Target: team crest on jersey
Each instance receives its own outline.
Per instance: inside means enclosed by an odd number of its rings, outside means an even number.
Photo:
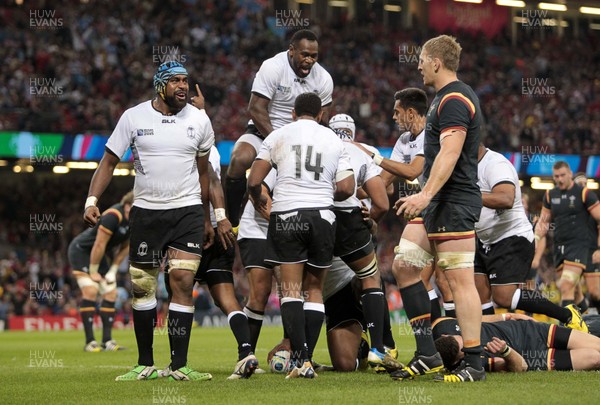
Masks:
[[[429,109],[429,110],[427,114],[429,116],[432,112],[433,111],[436,109],[436,104],[432,104]]]
[[[366,164],[362,164],[359,170],[358,176],[356,178],[357,187],[361,187],[364,183],[366,176],[366,171],[367,169]]]
[[[576,197],[572,195],[570,196],[569,197],[569,208],[575,208],[575,203]]]
[[[138,137],[145,136],[149,136],[154,135],[154,133],[153,129],[137,129],[137,135]]]
[[[194,139],[196,136],[196,132],[192,126],[189,126],[187,129],[187,137],[191,139]]]
[[[148,246],[146,242],[141,242],[138,248],[137,252],[138,256],[142,257],[146,255],[148,252]]]
[[[284,94],[290,94],[291,92],[291,87],[280,85],[278,85],[276,89],[276,92]]]

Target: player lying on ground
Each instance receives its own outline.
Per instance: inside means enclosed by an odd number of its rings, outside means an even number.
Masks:
[[[532,370],[600,370],[600,338],[583,332],[555,325],[535,321],[525,315],[509,314],[485,315],[482,324],[481,341],[485,348],[484,356],[486,369],[490,371],[501,371],[518,372]],[[465,354],[461,351],[463,341],[457,321],[453,318],[440,318],[434,323],[433,330],[436,347],[444,361],[444,366],[449,370],[456,368]]]

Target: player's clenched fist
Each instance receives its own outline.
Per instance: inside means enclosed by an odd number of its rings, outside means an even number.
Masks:
[[[94,206],[90,206],[85,209],[85,211],[83,217],[85,223],[90,227],[94,227],[97,223],[100,217],[100,213],[98,207]]]

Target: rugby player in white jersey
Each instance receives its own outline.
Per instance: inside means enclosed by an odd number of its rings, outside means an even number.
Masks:
[[[379,367],[388,363],[394,367],[398,366],[393,354],[386,353],[383,340],[385,309],[387,305],[381,285],[381,280],[370,229],[361,212],[362,204],[356,193],[356,189],[361,188],[371,201],[370,218],[377,222],[389,211],[389,202],[385,186],[379,175],[380,170],[368,156],[359,147],[352,143],[354,139],[355,127],[353,119],[345,114],[338,114],[331,118],[329,125],[346,144],[346,149],[349,155],[356,180],[355,194],[343,201],[335,201],[334,206],[334,211],[336,215],[336,237],[334,251],[334,255],[341,258],[356,274],[361,281],[362,287],[361,296],[362,308],[371,340],[371,347],[368,357],[369,366]]]
[[[242,264],[247,272],[249,287],[249,296],[244,311],[248,318],[252,348],[256,353],[256,347],[260,333],[269,296],[272,290],[273,270],[273,264],[264,260],[267,246],[267,235],[269,223],[270,201],[276,177],[276,172],[273,168],[263,181],[262,192],[268,201],[268,208],[261,212],[257,211],[249,199],[246,204],[240,220],[238,232],[238,245]]]
[[[99,213],[96,204],[110,182],[114,169],[128,148],[132,148],[135,171],[134,200],[130,215],[130,273],[132,282],[134,327],[138,349],[138,363],[130,372],[118,377],[117,381],[150,380],[158,377],[153,358],[153,343],[154,327],[157,321],[156,300],[157,277],[161,262],[167,258],[172,296],[169,306],[169,326],[171,361],[168,374],[170,380],[207,380],[213,378],[210,374],[197,372],[187,366],[187,356],[194,312],[192,293],[195,273],[199,266],[203,244],[207,247],[213,242],[214,232],[210,223],[209,204],[209,153],[214,141],[214,134],[210,120],[204,111],[187,104],[189,87],[187,71],[179,62],[169,61],[160,65],[154,77],[156,97],[125,111],[108,141],[104,155],[92,179],[85,207],[84,219],[91,227],[98,221]]]
[[[561,307],[549,301],[539,292],[522,288],[530,269],[535,250],[533,228],[526,215],[522,203],[518,174],[508,159],[501,154],[491,150],[480,144],[478,154],[478,184],[482,193],[483,203],[479,221],[474,224],[477,237],[477,248],[475,258],[475,281],[481,299],[483,315],[494,314],[493,302],[502,307],[546,315],[559,320],[571,328],[587,331],[578,309],[573,305]]]
[[[316,345],[324,317],[322,285],[326,271],[332,263],[335,234],[335,215],[331,209],[335,200],[344,200],[354,194],[355,182],[351,164],[343,142],[328,128],[318,125],[323,113],[321,100],[316,93],[304,93],[296,98],[293,113],[294,122],[275,131],[264,141],[251,170],[248,180],[248,191],[256,209],[262,211],[266,209],[268,200],[262,193],[262,181],[273,167],[277,173],[269,224],[266,260],[281,265],[281,310],[284,327],[290,339],[295,367],[286,378],[312,378],[316,376],[309,357],[309,350]],[[305,311],[310,318],[305,320]]]
[[[302,93],[314,92],[322,99],[323,113],[323,122],[327,122],[329,108],[332,102],[333,82],[329,73],[318,63],[319,47],[317,36],[311,30],[298,30],[292,36],[288,49],[263,62],[253,82],[248,110],[251,119],[245,134],[238,139],[231,154],[231,161],[228,167],[225,187],[229,217],[234,227],[238,226],[243,197],[246,191],[246,170],[249,169],[257,154],[262,142],[272,131],[292,122],[292,111],[296,97]]]

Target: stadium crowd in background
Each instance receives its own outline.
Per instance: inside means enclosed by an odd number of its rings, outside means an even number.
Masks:
[[[87,131],[109,133],[124,110],[152,96],[148,86],[155,69],[171,52],[193,72],[198,73],[217,139],[235,139],[244,131],[248,118],[245,112],[253,78],[262,61],[283,48],[285,27],[275,27],[275,10],[267,8],[267,2],[252,0],[233,2],[206,0],[200,8],[197,0],[150,3],[137,0],[126,2],[107,0],[103,7],[83,2],[71,7],[57,7],[55,18],[62,18],[62,25],[51,31],[30,27],[29,14],[17,6],[0,8],[0,53],[5,67],[0,74],[0,130],[26,130],[44,132],[80,133]],[[471,84],[481,100],[485,121],[483,132],[487,146],[497,151],[520,151],[523,146],[541,147],[544,153],[575,153],[587,155],[600,153],[600,83],[595,78],[594,66],[598,63],[598,37],[584,34],[577,38],[559,38],[546,31],[543,44],[531,33],[521,31],[515,47],[505,34],[491,40],[479,35],[464,41],[464,55],[459,72],[460,79]],[[357,140],[377,146],[392,146],[399,135],[386,107],[396,89],[422,86],[416,67],[420,46],[426,37],[425,33],[390,28],[387,32],[373,12],[355,16],[361,24],[345,24],[346,17],[341,11],[329,22],[302,12],[321,39],[319,61],[332,75],[335,85],[335,113],[344,112],[354,117],[358,129]],[[30,90],[30,78],[54,79],[63,92],[60,97],[34,97]],[[548,95],[535,95],[537,86],[546,86]],[[168,17],[178,14],[178,23]],[[533,78],[548,80],[534,84]],[[536,56],[531,56],[530,49],[537,49]]]
[[[28,14],[17,7],[0,7],[0,53],[7,68],[0,72],[0,130],[22,130],[74,134],[90,131],[109,134],[124,110],[151,96],[148,84],[158,64],[168,56],[180,58],[199,77],[217,140],[235,139],[244,132],[248,117],[245,112],[253,78],[262,61],[278,52],[287,43],[278,30],[269,29],[276,11],[264,7],[260,1],[228,2],[206,0],[200,8],[195,0],[151,4],[136,0],[128,3],[106,0],[107,8],[83,3],[55,10],[65,23],[51,32],[30,27]],[[480,99],[485,119],[483,131],[487,146],[497,151],[521,151],[521,147],[537,145],[545,153],[600,154],[600,84],[593,74],[599,55],[588,50],[598,48],[598,37],[583,35],[579,38],[560,38],[547,34],[543,48],[538,40],[520,37],[514,48],[505,35],[492,40],[478,36],[462,42],[464,50],[458,77],[471,84]],[[8,187],[0,188],[0,295],[0,322],[10,314],[77,314],[78,290],[72,280],[66,254],[68,243],[85,228],[81,220],[81,200],[90,178],[69,175],[68,183],[55,176],[43,177],[31,175],[26,182],[11,178]],[[332,75],[335,85],[335,111],[353,115],[357,128],[357,140],[378,146],[393,146],[399,134],[388,107],[396,89],[422,85],[415,63],[399,62],[400,52],[417,52],[425,37],[416,31],[385,31],[372,15],[356,16],[364,22],[356,28],[344,24],[344,17],[327,23],[307,15],[321,42],[319,61]],[[378,243],[378,263],[385,281],[393,281],[390,270],[401,225],[392,213],[381,222]],[[38,200],[56,215],[53,221],[61,226],[61,232],[31,232],[32,215],[40,214]],[[60,97],[34,97],[30,90],[30,78],[53,78],[64,91]],[[523,79],[546,77],[557,92],[547,97],[527,96],[523,90]],[[62,292],[58,299],[30,299],[32,283]],[[553,281],[552,265],[543,260],[538,272],[547,286]],[[120,296],[126,297],[130,288],[125,265],[118,279]],[[238,295],[247,292],[242,269],[235,270]],[[121,196],[132,184],[120,183],[109,192]],[[176,26],[167,16],[177,11],[184,21]],[[530,48],[540,49],[533,60],[527,52]],[[532,206],[531,213],[539,212],[541,208]]]

